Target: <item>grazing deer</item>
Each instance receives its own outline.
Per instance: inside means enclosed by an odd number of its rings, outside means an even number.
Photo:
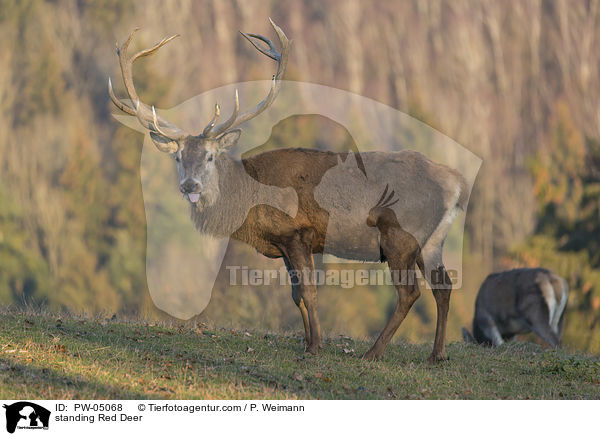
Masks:
[[[533,331],[542,339],[552,347],[559,347],[561,339],[564,315],[569,293],[567,282],[561,277],[552,272],[542,268],[522,268],[489,275],[482,284],[476,299],[472,334],[463,328],[463,338],[467,342],[498,346],[511,339],[516,335]]]
[[[216,104],[214,115],[201,134],[191,135],[157,115],[155,109],[140,102],[133,83],[132,64],[141,57],[151,55],[176,36],[166,38],[151,48],[135,54],[127,60],[127,51],[135,30],[117,51],[124,83],[130,102],[116,98],[109,78],[109,96],[119,109],[138,118],[159,150],[172,155],[177,163],[180,179],[180,189],[190,202],[192,218],[198,231],[219,235],[229,232],[233,239],[247,243],[268,258],[283,258],[292,280],[292,297],[300,312],[304,326],[307,352],[317,353],[322,341],[317,309],[317,294],[314,280],[296,280],[299,270],[314,275],[313,253],[323,253],[330,215],[323,205],[343,210],[336,216],[346,216],[342,227],[345,237],[331,239],[328,249],[332,254],[346,259],[387,261],[391,270],[414,270],[414,262],[420,258],[419,266],[432,287],[438,313],[434,348],[429,360],[445,360],[445,332],[451,289],[450,279],[442,262],[442,246],[447,233],[459,209],[464,210],[469,195],[464,177],[454,170],[431,161],[419,153],[411,151],[366,153],[355,156],[363,157],[370,176],[368,185],[353,186],[333,180],[329,187],[323,183],[324,177],[341,162],[355,157],[353,153],[337,153],[297,148],[288,148],[269,151],[237,161],[229,152],[239,139],[241,131],[235,127],[257,116],[269,107],[279,92],[291,44],[282,30],[270,21],[281,45],[280,53],[271,41],[261,35],[241,33],[257,50],[278,63],[268,95],[254,108],[240,115],[237,90],[234,94],[234,110],[228,120],[216,125],[220,112]],[[381,357],[387,345],[419,294],[418,288],[397,283],[398,303],[382,334],[364,358],[372,359]],[[248,176],[263,185],[293,189],[297,196],[297,212],[293,216],[276,207],[255,202],[249,209],[247,199],[257,198],[253,185],[245,182]],[[372,209],[346,209],[340,202],[361,198],[363,208],[381,193],[381,185],[390,182],[398,198],[397,202],[385,201]],[[232,223],[229,217],[242,215],[239,228],[224,228],[224,223]],[[374,241],[377,245],[376,258],[365,252]],[[258,44],[253,39],[263,41],[267,47]],[[406,244],[408,234],[414,243]],[[361,238],[368,230],[375,231]]]

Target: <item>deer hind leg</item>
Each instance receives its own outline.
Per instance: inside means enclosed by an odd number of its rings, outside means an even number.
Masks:
[[[549,324],[541,323],[532,320],[529,321],[531,330],[535,333],[551,347],[556,348],[560,346],[560,339],[558,335],[553,331]]]
[[[445,341],[447,321],[450,299],[452,288],[450,278],[442,261],[442,246],[440,245],[430,249],[427,245],[424,249],[424,275],[429,284],[431,285],[437,308],[437,316],[436,329],[433,350],[427,361],[434,362],[447,360],[445,349]]]
[[[387,260],[397,292],[397,302],[393,312],[383,330],[372,347],[362,358],[374,361],[382,356],[390,341],[414,303],[419,298],[420,293],[416,279],[415,268],[416,261],[420,254],[420,247],[414,238],[406,232],[396,229],[390,234],[381,233],[381,246],[383,254]]]
[[[436,330],[433,350],[428,360],[433,362],[438,361],[447,360],[445,349],[445,341],[447,321],[451,291],[451,289],[434,289],[433,294],[436,301],[437,311],[437,315]],[[443,273],[449,279],[444,267]]]
[[[530,329],[549,345],[555,348],[560,345],[560,339],[557,333],[555,332],[550,324],[550,312],[546,302],[542,295],[538,294],[536,298],[525,299],[520,306],[519,309],[524,321]]]
[[[563,327],[564,323],[564,317],[566,310],[563,310],[562,315],[561,313],[558,325],[558,332],[557,336],[559,341],[559,347],[562,340]]]
[[[305,330],[305,337],[308,338],[306,351],[316,354],[321,345],[321,341],[320,325],[317,312],[317,296],[315,279],[314,274],[314,261],[312,253],[312,233],[308,232],[302,235],[295,235],[293,239],[286,244],[286,263],[292,284],[292,295],[300,310],[303,319]]]

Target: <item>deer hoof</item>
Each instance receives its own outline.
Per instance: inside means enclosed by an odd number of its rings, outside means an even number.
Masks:
[[[439,355],[435,355],[433,354],[429,356],[426,361],[427,363],[434,364],[444,362],[449,360],[449,359],[445,354]]]
[[[315,355],[317,354],[320,347],[320,345],[316,345],[310,344],[311,345],[307,346],[305,351],[310,354]]]
[[[371,349],[362,356],[362,359],[369,361],[375,361],[380,359],[381,357],[381,355],[377,353],[373,350]]]

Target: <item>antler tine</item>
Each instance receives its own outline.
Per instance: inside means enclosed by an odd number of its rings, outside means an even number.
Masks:
[[[159,48],[179,36],[178,34],[173,35],[163,39],[152,47],[148,49],[142,50],[134,54],[131,58],[127,59],[127,52],[130,44],[135,34],[140,29],[135,27],[132,31],[126,41],[119,47],[117,47],[117,53],[125,86],[129,96],[132,102],[137,100],[138,96],[133,83],[132,68],[133,63],[139,58],[154,54]]]
[[[154,106],[152,106],[153,122],[153,127],[155,131],[166,137],[169,137],[169,134],[166,133],[160,129],[159,121],[158,121],[156,112]]]
[[[220,114],[220,107],[218,103],[215,104],[214,114],[211,120],[207,125],[203,131],[201,135],[201,136],[208,137],[209,134],[212,129],[215,125],[217,119],[219,118]]]
[[[269,20],[273,28],[277,35],[279,40],[282,47],[282,50],[280,54],[280,60],[278,70],[275,77],[279,80],[285,73],[287,67],[287,63],[291,44],[292,41],[288,39],[282,29],[274,23],[272,19],[269,16]]]
[[[214,137],[218,136],[231,128],[231,127],[235,122],[238,116],[239,112],[239,101],[238,90],[236,89],[234,93],[234,109],[231,116],[224,122],[215,127],[214,126],[214,121],[217,119],[213,117],[213,119],[205,129],[202,135],[206,137]]]
[[[141,105],[139,98],[136,99],[135,108],[135,114],[138,119],[144,128],[149,129],[147,130],[152,130],[152,124],[142,116],[140,109]]]
[[[169,139],[176,140],[181,139],[188,135],[183,130],[169,122],[157,116],[153,106],[151,113],[146,105],[141,104],[133,82],[132,69],[133,64],[137,59],[154,54],[161,47],[180,35],[177,34],[163,39],[149,49],[142,50],[127,59],[127,52],[130,44],[135,34],[140,28],[134,28],[126,40],[119,48],[118,43],[116,48],[123,80],[128,96],[134,107],[132,107],[117,98],[114,93],[111,81],[109,77],[109,94],[112,102],[121,110],[131,115],[135,115],[143,126],[147,129],[152,130]],[[160,124],[166,127],[161,129]]]
[[[276,61],[280,61],[280,53],[277,51],[275,46],[272,41],[265,37],[259,34],[247,33],[240,31],[240,34],[246,38],[256,49],[265,55]],[[266,43],[269,47],[268,51],[264,49],[264,48],[260,46],[254,41],[250,38],[258,39]]]
[[[175,34],[171,36],[164,38],[160,42],[156,44],[151,48],[140,51],[134,55],[129,59],[129,63],[132,64],[139,58],[151,55],[155,53],[158,49],[166,44],[172,40],[180,36],[179,34]]]
[[[125,87],[128,95],[134,105],[137,99],[137,93],[133,85],[133,81],[131,71],[131,63],[127,62],[126,56],[128,48],[135,34],[139,30],[136,26],[130,33],[126,41],[119,47],[118,44],[116,50],[119,61],[122,76]]]
[[[258,51],[270,58],[278,62],[277,72],[273,76],[270,89],[267,95],[258,105],[238,116],[239,108],[239,103],[236,89],[234,112],[230,118],[222,124],[210,130],[207,134],[210,137],[216,137],[233,128],[257,116],[269,107],[276,97],[279,91],[281,83],[280,79],[285,73],[291,42],[286,36],[284,32],[269,18],[271,24],[279,39],[281,47],[281,52],[278,52],[273,42],[262,35],[240,32]],[[268,45],[268,50],[256,43],[252,38],[262,41]]]
[[[136,111],[117,98],[114,93],[111,81],[111,80],[110,76],[108,80],[108,85],[109,95],[111,99],[111,100],[118,108],[124,112],[129,113],[127,114],[136,116]]]
[[[130,43],[132,40],[136,32],[140,30],[140,28],[136,26],[130,33],[127,39],[119,48],[118,43],[116,43],[116,48],[117,54],[121,59],[121,53],[124,52],[126,53]]]

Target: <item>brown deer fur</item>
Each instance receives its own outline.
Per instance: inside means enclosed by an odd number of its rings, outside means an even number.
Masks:
[[[127,57],[127,50],[136,30],[117,50],[123,79],[129,100],[119,100],[114,93],[109,78],[109,95],[114,104],[124,112],[135,116],[147,130],[159,150],[175,156],[180,176],[180,189],[190,201],[194,223],[199,231],[220,236],[228,235],[250,245],[267,257],[283,258],[292,278],[297,271],[314,272],[313,253],[329,252],[339,257],[358,260],[387,261],[392,270],[414,273],[416,262],[432,287],[438,310],[436,334],[431,360],[445,359],[444,340],[451,288],[451,283],[442,261],[442,249],[445,238],[459,209],[465,209],[469,193],[464,178],[456,171],[433,162],[417,152],[335,153],[297,148],[269,151],[236,162],[227,151],[237,143],[241,132],[236,127],[265,111],[277,96],[286,67],[291,44],[282,30],[270,21],[282,47],[280,52],[270,40],[258,35],[242,33],[259,51],[278,63],[268,96],[252,109],[240,114],[237,90],[234,96],[234,112],[225,122],[216,125],[221,111],[217,105],[212,119],[200,135],[191,135],[157,115],[156,110],[141,103],[133,84],[132,67],[135,60],[152,54],[175,37],[166,38],[151,48]],[[300,311],[304,325],[307,350],[314,354],[321,345],[321,334],[317,311],[317,295],[314,281],[292,280],[292,297]],[[372,348],[364,357],[379,358],[419,294],[415,280],[396,283],[398,302],[392,316]],[[293,216],[274,206],[259,191],[260,185],[290,189],[297,195],[297,213]],[[379,202],[369,210],[368,204],[381,186],[387,186]],[[338,220],[332,229],[327,227],[332,216]]]

